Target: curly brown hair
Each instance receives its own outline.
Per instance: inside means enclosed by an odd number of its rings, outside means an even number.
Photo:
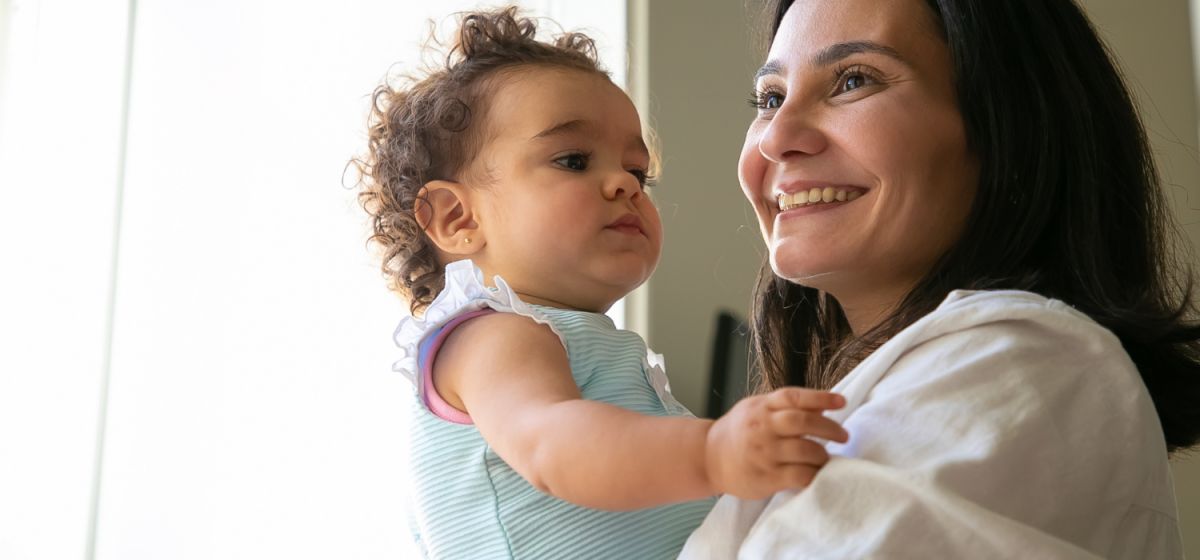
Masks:
[[[524,66],[540,66],[579,70],[609,77],[599,64],[594,41],[585,34],[574,32],[558,34],[551,42],[538,40],[536,20],[521,16],[515,6],[500,9],[457,14],[458,29],[442,63],[419,76],[403,75],[398,86],[387,82],[374,89],[368,123],[368,152],[350,163],[359,171],[360,202],[370,217],[373,231],[369,239],[381,251],[381,267],[391,289],[406,298],[414,315],[426,308],[443,288],[443,264],[413,209],[425,184],[434,180],[452,180],[475,158],[483,142],[482,125],[498,73]],[[439,44],[431,32],[426,48]]]

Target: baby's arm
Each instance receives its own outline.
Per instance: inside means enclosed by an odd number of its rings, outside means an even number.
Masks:
[[[822,446],[803,436],[845,441],[847,437],[841,427],[821,413],[843,405],[840,395],[794,388],[745,399],[717,422],[697,418],[647,416],[603,403],[583,400],[571,374],[568,359],[559,339],[550,329],[518,315],[496,312],[460,324],[448,337],[438,353],[434,374],[437,391],[452,405],[466,410],[486,441],[513,468],[539,490],[579,505],[610,510],[636,509],[730,493],[746,498],[760,498],[782,489],[805,486],[828,459]]]

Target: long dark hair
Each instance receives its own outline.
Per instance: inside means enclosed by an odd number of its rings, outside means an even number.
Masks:
[[[1115,333],[1139,370],[1155,404],[1170,452],[1196,444],[1200,435],[1200,326],[1193,321],[1191,269],[1176,256],[1180,236],[1170,217],[1142,123],[1118,68],[1086,17],[1072,0],[927,0],[951,53],[959,103],[969,145],[981,163],[978,191],[961,237],[880,325],[858,337],[852,333],[839,304],[830,295],[782,280],[764,262],[755,296],[751,329],[764,389],[790,384],[828,389],[886,340],[932,310],[954,289],[1022,289],[1065,301]],[[793,0],[778,0],[771,11],[773,37]]]

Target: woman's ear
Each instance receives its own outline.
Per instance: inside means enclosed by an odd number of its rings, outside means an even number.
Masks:
[[[479,250],[484,244],[482,231],[475,219],[472,192],[465,186],[460,183],[444,180],[437,180],[426,183],[418,195],[413,208],[418,221],[428,236],[441,251],[453,255],[470,255]]]

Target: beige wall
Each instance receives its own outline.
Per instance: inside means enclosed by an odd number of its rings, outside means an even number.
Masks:
[[[751,28],[743,1],[630,0],[631,38],[634,45],[631,86],[662,140],[665,166],[657,196],[667,234],[662,263],[651,284],[642,292],[646,324],[637,324],[657,351],[666,354],[676,394],[693,410],[704,410],[710,343],[716,311],[725,307],[745,316],[762,246],[754,219],[738,188],[735,167],[744,132],[752,113],[744,101],[750,93],[750,77],[762,60],[750,46]],[[1167,187],[1193,247],[1200,247],[1200,212],[1197,200],[1200,172],[1197,157],[1196,99],[1187,0],[1083,0],[1087,10],[1122,62],[1139,98]],[[1191,557],[1200,557],[1200,460],[1174,463],[1185,544]]]
[[[10,31],[8,22],[10,9],[9,0],[0,0],[0,124],[5,123],[5,117],[3,111],[6,88],[5,86],[8,81],[6,64],[8,60],[7,52],[8,48]]]
[[[745,317],[763,243],[754,217],[739,188],[735,169],[746,126],[754,113],[746,102],[751,92],[751,75],[762,62],[750,48],[746,11],[738,1],[643,0],[631,3],[631,15],[640,11],[647,17],[641,79],[634,69],[632,87],[648,93],[648,115],[663,144],[663,173],[653,194],[663,216],[665,239],[662,262],[646,291],[649,309],[645,329],[652,347],[666,356],[674,391],[692,410],[703,411],[709,363],[709,350],[717,309],[727,308]]]
[[[1104,38],[1117,56],[1138,99],[1164,182],[1178,219],[1189,239],[1193,254],[1200,254],[1200,198],[1200,165],[1197,158],[1197,104],[1190,14],[1187,0],[1152,0],[1144,2],[1131,2],[1127,0],[1085,0],[1083,4]],[[1185,547],[1190,557],[1200,558],[1200,459],[1178,460],[1173,463]]]

